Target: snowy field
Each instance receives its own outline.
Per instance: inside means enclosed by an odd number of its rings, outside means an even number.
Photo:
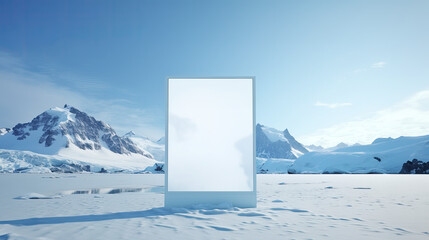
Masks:
[[[173,209],[163,208],[164,175],[100,174],[1,174],[0,179],[0,239],[173,239],[429,239],[429,176],[415,175],[258,175],[258,208],[244,209],[230,207],[226,204],[221,206],[198,206],[193,209]]]

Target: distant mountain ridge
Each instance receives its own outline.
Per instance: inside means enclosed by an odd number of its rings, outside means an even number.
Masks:
[[[310,144],[312,145],[307,145],[305,146],[308,150],[312,152],[313,151],[323,151],[324,149],[325,148],[319,145]]]
[[[353,146],[359,146],[362,144],[356,143],[351,145],[349,144],[343,143],[345,142],[341,142],[336,145],[332,147],[325,148],[321,146],[318,146],[313,144],[306,146],[305,147],[311,152],[324,152],[335,151],[339,149],[348,147]]]
[[[151,173],[163,173],[165,153],[165,136],[156,141],[143,136],[139,136],[132,131],[122,136],[117,135],[111,126],[73,107],[66,105],[62,108],[52,108],[40,114],[29,122],[16,124],[13,128],[0,128],[0,172],[32,172],[36,173],[63,172],[106,172]],[[258,173],[391,173],[407,172],[412,173],[428,172],[427,167],[429,159],[429,136],[389,138],[379,138],[374,140],[372,144],[366,145],[353,144],[352,146],[342,143],[330,148],[324,148],[312,145],[306,147],[296,140],[290,133],[288,129],[282,131],[260,124],[256,124],[256,160]]]

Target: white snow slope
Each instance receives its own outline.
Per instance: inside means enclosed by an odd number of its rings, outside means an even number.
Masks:
[[[158,239],[162,240],[183,239],[311,239],[365,239],[369,240],[390,239],[412,240],[429,238],[428,218],[429,202],[429,177],[420,175],[258,175],[257,180],[258,199],[257,208],[236,208],[226,203],[219,205],[202,205],[191,208],[165,208],[163,200],[164,177],[160,175],[128,174],[0,174],[0,239],[65,239]]]
[[[339,149],[331,152],[310,152],[298,158],[290,168],[288,172],[297,173],[400,173],[403,164],[409,160],[417,159],[424,162],[429,162],[429,135],[424,136],[414,137],[384,138],[376,139],[372,144],[368,145],[353,146]],[[380,160],[379,162],[376,158]]]

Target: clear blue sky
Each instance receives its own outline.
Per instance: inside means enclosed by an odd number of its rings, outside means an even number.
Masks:
[[[287,127],[293,135],[307,143],[325,144],[320,134],[330,135],[335,128],[356,121],[366,121],[386,110],[392,111],[420,92],[429,90],[429,1],[337,1],[0,1],[0,80],[4,93],[0,99],[0,127],[11,127],[18,122],[26,122],[47,108],[69,103],[109,123],[121,133],[131,130],[156,138],[163,135],[165,103],[165,80],[167,76],[255,76],[257,81],[257,122],[283,130]],[[429,110],[419,108],[419,117],[423,119],[409,128],[404,128],[402,134],[429,134],[424,118]],[[374,135],[352,136],[350,132],[327,140],[325,146],[341,141],[364,142]],[[380,132],[377,136],[394,135],[393,124],[390,131]]]

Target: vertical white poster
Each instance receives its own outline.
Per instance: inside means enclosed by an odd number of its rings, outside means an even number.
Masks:
[[[168,83],[167,129],[166,134],[167,138],[166,197],[166,206],[189,206],[195,204],[205,204],[230,203],[236,206],[251,207],[256,205],[255,168],[255,139],[254,78],[169,78]]]

